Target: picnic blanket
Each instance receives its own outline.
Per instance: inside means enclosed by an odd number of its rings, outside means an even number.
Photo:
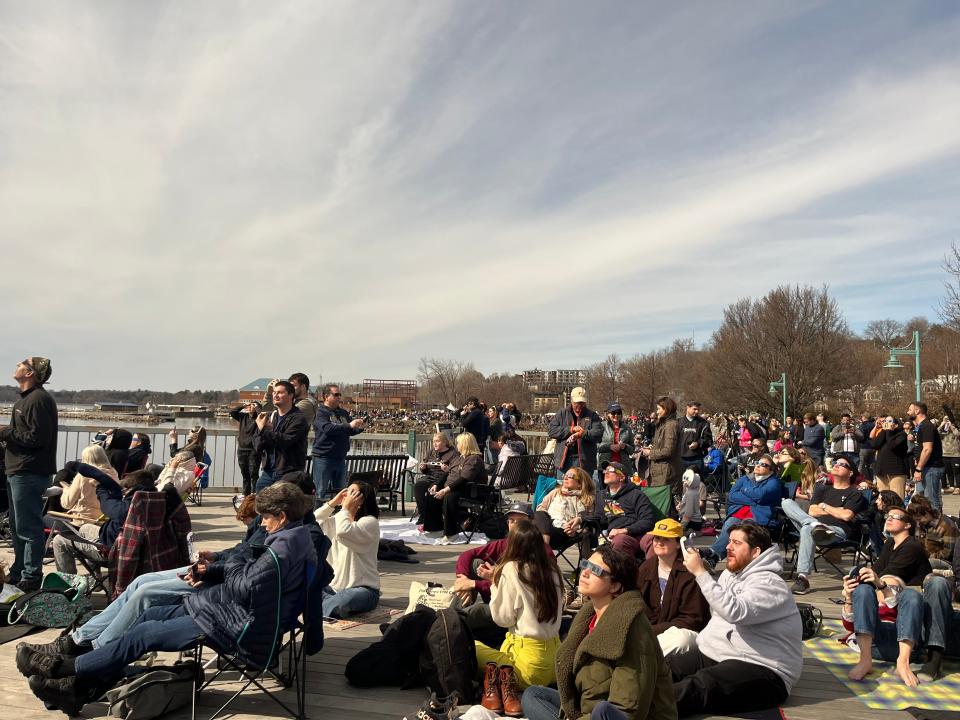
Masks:
[[[409,544],[436,545],[440,538],[420,533],[415,522],[405,518],[382,518],[379,523],[381,539],[388,540],[402,540]],[[487,537],[480,533],[475,533],[469,544],[485,544],[489,541]],[[460,534],[454,544],[467,544],[466,535]]]
[[[819,635],[805,642],[808,650],[816,658],[862,702],[869,708],[887,710],[903,710],[909,707],[948,711],[960,711],[960,663],[945,660],[942,667],[943,677],[932,683],[922,684],[917,688],[907,688],[896,675],[887,673],[894,667],[893,663],[875,660],[872,672],[861,682],[850,680],[846,675],[859,658],[856,651],[837,640],[847,634],[839,620],[824,620],[823,627]]]
[[[363,624],[371,624],[378,625],[384,622],[391,622],[394,617],[403,613],[404,609],[391,608],[385,606],[379,605],[372,610],[365,613],[356,614],[344,619],[339,619],[334,622],[323,621],[325,630],[345,630],[353,628]]]

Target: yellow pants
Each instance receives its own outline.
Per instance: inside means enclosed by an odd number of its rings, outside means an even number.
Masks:
[[[532,685],[550,686],[555,682],[555,657],[560,644],[559,637],[546,640],[520,637],[508,632],[504,641],[498,651],[479,642],[475,642],[477,659],[482,674],[488,661],[501,665],[512,665],[517,678],[520,690]]]

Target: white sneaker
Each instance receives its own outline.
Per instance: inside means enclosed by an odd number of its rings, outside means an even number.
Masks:
[[[447,536],[441,536],[436,542],[437,545],[448,545],[453,544],[453,539]]]

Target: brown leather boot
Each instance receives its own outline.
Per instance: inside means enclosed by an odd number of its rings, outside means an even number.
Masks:
[[[499,669],[499,676],[500,692],[503,705],[503,714],[510,717],[522,717],[524,713],[522,708],[521,697],[518,687],[517,679],[512,666],[503,665]]]
[[[500,716],[503,712],[503,704],[501,699],[500,684],[497,665],[493,662],[487,662],[485,669],[483,687],[483,691],[481,703],[482,707],[491,711]]]

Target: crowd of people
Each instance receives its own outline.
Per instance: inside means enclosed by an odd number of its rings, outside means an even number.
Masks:
[[[512,717],[673,718],[703,713],[733,714],[779,706],[798,682],[802,667],[802,622],[794,597],[812,591],[817,557],[851,541],[873,548],[873,562],[853,567],[843,580],[841,618],[858,652],[848,676],[861,681],[878,660],[890,661],[906,686],[937,680],[944,658],[960,653],[960,613],[953,609],[960,563],[957,523],[943,512],[942,496],[957,487],[960,434],[949,417],[934,423],[924,402],[910,403],[905,418],[842,415],[836,425],[812,414],[780,421],[756,415],[701,414],[700,404],[661,397],[649,418],[626,418],[619,403],[608,404],[603,415],[589,408],[587,390],[578,387],[546,428],[557,481],[535,506],[516,501],[506,509],[507,534],[459,555],[452,587],[474,636],[481,706]],[[50,644],[18,644],[16,662],[36,696],[72,715],[122,678],[127,667],[147,651],[179,651],[203,635],[219,650],[238,654],[255,667],[271,663],[278,619],[306,612],[322,636],[321,617],[340,618],[374,609],[381,599],[377,489],[346,476],[350,440],[367,426],[342,408],[339,387],[328,383],[314,399],[304,373],[271,382],[268,398],[232,409],[239,428],[237,461],[245,482],[236,516],[246,524],[245,540],[224,551],[200,550],[195,558],[132,578],[103,611]],[[170,515],[180,511],[199,470],[209,464],[203,427],[194,428],[182,449],[173,437],[166,463],[151,464],[149,441],[118,427],[61,469],[56,467],[57,405],[43,387],[51,373],[50,360],[33,356],[18,364],[14,376],[21,393],[9,427],[1,429],[15,558],[8,579],[27,593],[41,586],[46,527],[58,571],[74,573],[78,558],[105,562],[139,494],[159,494]],[[420,459],[414,490],[422,529],[443,544],[456,542],[464,520],[459,501],[469,484],[496,484],[503,461],[526,450],[515,405],[489,406],[469,397],[456,417],[460,432],[435,434],[431,456]],[[710,544],[692,542],[706,527],[708,487],[725,507]],[[298,607],[310,566],[319,569],[311,608]],[[577,555],[573,577],[563,575],[557,557],[568,551]],[[60,488],[58,509],[42,514],[50,486]],[[791,587],[782,575],[792,552],[795,576]],[[63,521],[75,527],[74,535],[55,531]]]

